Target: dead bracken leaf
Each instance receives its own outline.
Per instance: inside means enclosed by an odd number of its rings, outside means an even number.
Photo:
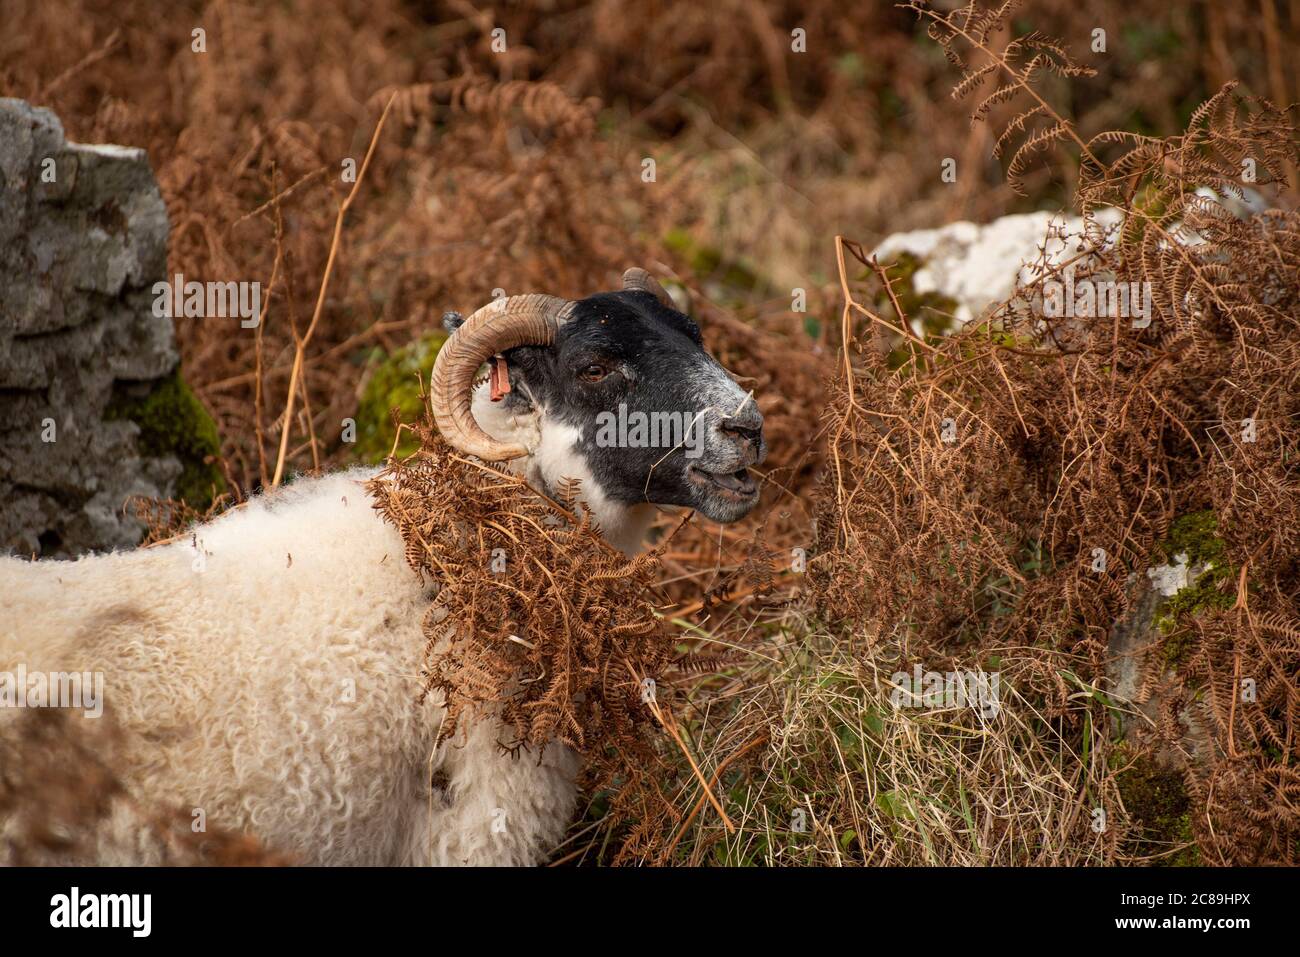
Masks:
[[[658,556],[654,551],[631,559],[610,547],[580,511],[581,488],[570,483],[554,501],[531,489],[521,479],[450,450],[428,422],[416,427],[423,447],[409,458],[394,462],[367,485],[378,512],[403,535],[408,563],[439,588],[424,622],[427,645],[425,692],[440,691],[448,707],[441,737],[448,738],[471,710],[491,705],[514,735],[502,748],[538,747],[554,739],[586,752],[596,744],[636,748],[643,724],[653,718],[642,697],[642,680],[656,678],[673,655],[672,645],[650,600]]]

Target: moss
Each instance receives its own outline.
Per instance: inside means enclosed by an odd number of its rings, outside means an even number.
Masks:
[[[862,55],[856,52],[848,52],[840,56],[834,61],[833,68],[850,86],[860,89],[865,86],[868,75],[867,65]]]
[[[1143,757],[1134,761],[1117,777],[1116,781],[1125,807],[1134,820],[1137,832],[1133,837],[1132,852],[1143,857],[1156,857],[1153,863],[1157,866],[1197,866],[1202,862],[1191,828],[1190,803],[1182,777],[1177,771],[1160,769],[1150,759]],[[1126,749],[1119,748],[1116,757],[1126,756]],[[1166,853],[1175,847],[1182,848],[1173,854]]]
[[[1154,60],[1169,60],[1174,58],[1183,50],[1183,42],[1176,30],[1167,24],[1154,24],[1142,22],[1136,22],[1123,26],[1122,31],[1123,41],[1128,52],[1139,62]]]
[[[357,432],[354,453],[356,458],[367,463],[381,463],[392,450],[394,435],[391,412],[396,406],[404,422],[418,420],[423,410],[420,394],[422,382],[426,388],[439,350],[446,338],[444,332],[434,332],[387,355],[376,349],[377,362],[364,389],[357,412]],[[396,452],[400,456],[409,455],[417,449],[418,442],[413,436],[405,435]]]
[[[1160,632],[1168,636],[1161,653],[1168,668],[1177,669],[1190,656],[1194,645],[1191,632],[1187,631],[1175,631],[1176,621],[1176,616],[1163,613],[1158,614],[1155,623]]]
[[[727,287],[744,292],[766,287],[767,283],[753,270],[734,260],[729,260],[717,249],[698,242],[684,229],[671,229],[663,236],[666,247],[686,260],[695,276],[711,279]]]
[[[952,328],[955,314],[959,304],[955,298],[933,291],[922,293],[916,290],[914,277],[925,265],[923,260],[911,253],[901,252],[887,267],[899,305],[913,321],[920,321],[925,332],[931,335],[944,334]],[[883,298],[882,307],[888,303],[887,297]]]
[[[1177,667],[1192,651],[1192,635],[1188,630],[1178,630],[1179,620],[1201,614],[1210,609],[1228,609],[1235,603],[1235,595],[1230,586],[1237,576],[1237,570],[1226,560],[1226,545],[1217,533],[1217,518],[1212,511],[1206,510],[1188,514],[1175,520],[1166,541],[1160,544],[1166,562],[1173,563],[1180,556],[1185,556],[1189,567],[1206,566],[1205,570],[1187,586],[1161,604],[1153,621],[1160,633],[1169,636],[1162,651],[1169,667]]]
[[[914,280],[915,274],[926,265],[918,256],[902,251],[892,262],[885,264],[898,304],[915,328],[919,324],[923,336],[928,340],[937,338],[951,331],[955,323],[954,317],[959,305],[954,298],[932,291],[922,293],[917,291]],[[894,322],[899,319],[886,292],[881,288],[875,303],[877,311],[884,317]],[[910,360],[912,352],[906,344],[901,342],[889,354],[888,361],[891,368],[898,368]]]
[[[136,443],[142,455],[153,457],[173,456],[183,465],[173,496],[200,512],[207,510],[215,497],[225,491],[225,481],[218,465],[220,442],[215,423],[206,409],[183,380],[178,369],[141,394],[137,394],[138,384],[118,383],[105,411],[105,418],[111,420],[129,419],[141,429]]]
[[[1191,563],[1208,563],[1223,564],[1227,546],[1217,533],[1217,518],[1211,509],[1185,515],[1175,520],[1171,526],[1169,535],[1162,548],[1168,558],[1180,553],[1186,554]]]

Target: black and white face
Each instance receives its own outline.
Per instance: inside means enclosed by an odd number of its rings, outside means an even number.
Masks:
[[[732,522],[746,515],[759,500],[758,484],[748,469],[764,461],[763,417],[750,394],[740,388],[703,347],[699,328],[690,318],[661,303],[651,292],[621,291],[595,295],[579,301],[551,347],[519,347],[505,352],[512,390],[504,399],[506,413],[542,410],[543,433],[563,431],[567,454],[580,458],[604,499],[629,506],[644,503],[692,507],[713,521]]]

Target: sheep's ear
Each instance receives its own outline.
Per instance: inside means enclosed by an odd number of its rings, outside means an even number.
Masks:
[[[509,396],[512,408],[532,407],[532,397],[543,398],[553,393],[554,367],[553,355],[549,347],[533,346],[521,346],[506,350],[502,354],[508,365],[513,389]]]
[[[452,334],[464,323],[464,318],[461,313],[454,311],[446,311],[442,317],[442,323],[443,327],[448,334]]]

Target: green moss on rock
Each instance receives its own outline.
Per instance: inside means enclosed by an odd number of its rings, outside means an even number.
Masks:
[[[130,420],[139,427],[138,447],[142,455],[153,457],[174,456],[183,467],[172,496],[202,513],[227,488],[218,463],[220,454],[220,441],[215,423],[206,409],[183,380],[178,369],[158,382],[142,395],[133,393],[131,384],[119,383],[105,411],[107,420]]]
[[[1139,758],[1117,776],[1116,780],[1125,808],[1134,820],[1137,832],[1134,836],[1133,852],[1142,857],[1155,857],[1152,863],[1157,866],[1198,866],[1202,861],[1191,829],[1190,803],[1182,776],[1177,771],[1161,769],[1148,758]],[[1168,854],[1174,848],[1180,848],[1176,853]]]
[[[1153,621],[1160,633],[1170,636],[1164,647],[1165,661],[1171,667],[1176,667],[1191,653],[1192,639],[1190,632],[1178,630],[1179,620],[1203,613],[1209,609],[1228,609],[1235,603],[1235,594],[1231,587],[1239,571],[1226,560],[1226,543],[1217,535],[1217,518],[1213,511],[1205,510],[1182,516],[1172,524],[1168,539],[1160,545],[1166,561],[1172,563],[1180,556],[1185,556],[1189,568],[1205,566],[1204,570],[1184,588],[1161,604]]]
[[[935,291],[919,292],[915,286],[915,274],[927,265],[922,259],[910,252],[900,252],[887,268],[895,294],[903,310],[914,322],[919,321],[925,334],[935,336],[947,333],[954,325],[954,317],[959,305],[956,299]],[[882,308],[893,308],[882,291]]]
[[[1161,546],[1168,557],[1181,553],[1187,554],[1191,563],[1212,563],[1223,566],[1227,546],[1217,533],[1217,518],[1212,509],[1187,514],[1175,520],[1171,526],[1168,539]]]
[[[377,362],[367,382],[357,411],[357,436],[355,455],[361,462],[380,464],[392,451],[394,436],[391,409],[398,408],[404,422],[418,421],[423,411],[420,395],[422,382],[426,390],[437,354],[446,337],[444,332],[432,332],[414,342],[387,355],[377,351]],[[405,434],[396,452],[400,456],[410,455],[418,448],[418,441],[412,436]]]
[[[959,304],[954,298],[932,291],[922,293],[917,291],[914,279],[916,273],[925,266],[924,261],[912,253],[900,251],[892,262],[885,264],[895,296],[901,309],[916,329],[918,324],[924,337],[928,340],[940,337],[951,331]],[[912,358],[912,349],[903,342],[889,353],[888,362],[891,368],[897,368],[907,363]],[[882,288],[875,302],[876,312],[896,323],[899,319],[886,292]]]

